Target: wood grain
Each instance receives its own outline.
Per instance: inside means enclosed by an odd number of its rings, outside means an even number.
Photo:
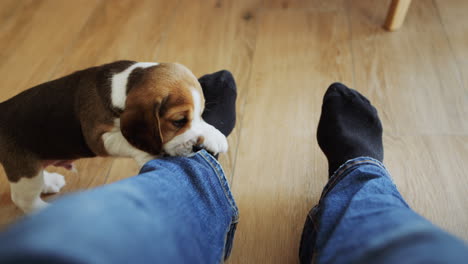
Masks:
[[[76,38],[77,34],[86,22],[99,2],[94,0],[85,0],[78,2],[65,3],[65,1],[55,0],[40,0],[36,1],[18,1],[16,7],[9,5],[5,8],[11,8],[9,16],[5,20],[5,24],[0,23],[0,71],[1,86],[0,100],[5,100],[21,91],[43,82],[50,80],[55,68],[64,57],[67,50]],[[3,170],[0,170],[0,225],[3,226],[22,214],[13,204],[10,199],[9,185]],[[69,188],[76,190],[81,186],[69,183],[65,190]],[[92,167],[84,168],[80,171],[86,171]],[[0,5],[7,4],[9,2],[0,2]]]
[[[50,80],[56,66],[61,60],[83,26],[85,24],[99,2],[98,0],[67,1],[55,0],[40,0],[36,1],[27,1],[11,11],[16,15],[11,15],[6,24],[0,32],[0,39],[1,45],[0,52],[0,76],[3,90],[0,97],[2,101],[31,86]]]
[[[175,15],[174,22],[171,27],[164,42],[158,48],[157,61],[177,61],[186,65],[193,70],[197,77],[223,69],[231,70],[237,81],[238,94],[237,109],[237,125],[228,139],[230,147],[229,152],[220,156],[220,161],[230,182],[233,173],[238,141],[238,136],[242,121],[245,92],[248,88],[247,83],[250,77],[250,71],[255,31],[254,27],[255,17],[255,10],[260,6],[260,1],[229,1],[181,0],[179,5],[185,7],[178,9]]]
[[[466,26],[468,23],[468,18],[465,11],[467,6],[466,1],[460,0],[451,0],[441,1],[435,1],[439,17],[450,47],[458,68],[458,77],[465,92],[465,96],[458,99],[455,103],[456,108],[460,108],[464,109],[465,117],[466,115],[468,106],[466,99],[466,91],[468,91],[468,49],[466,48],[468,45],[468,27]]]
[[[271,8],[294,9],[309,9],[325,11],[327,10],[329,11],[333,10],[344,9],[346,0],[334,0],[330,1],[314,0],[310,0],[306,1],[302,0],[264,0],[263,7],[271,9]]]
[[[385,135],[385,142],[386,158],[385,163],[404,198],[413,209],[440,227],[464,239],[468,239],[468,229],[466,225],[468,221],[468,197],[467,192],[468,180],[465,173],[468,169],[466,158],[468,154],[468,137],[456,135],[423,135],[401,136]],[[453,157],[466,157],[464,161]]]
[[[466,119],[468,112],[468,99],[466,92],[460,81],[459,70],[451,48],[439,19],[437,9],[431,2],[415,1],[412,6],[413,13],[406,22],[406,26],[399,31],[389,34],[382,30],[379,25],[383,20],[385,12],[385,7],[375,1],[370,0],[354,1],[349,7],[352,36],[351,44],[353,48],[355,78],[356,82],[355,87],[360,91],[366,94],[379,109],[386,132],[398,135],[413,134],[463,134],[468,132],[468,123]]]
[[[235,0],[180,0],[176,1],[146,0],[88,0],[72,1],[50,0],[2,0],[0,4],[0,100],[4,100],[31,86],[83,68],[119,59],[180,62],[192,69],[197,76],[227,68],[233,73],[238,84],[237,125],[229,139],[230,151],[220,157],[240,209],[240,219],[230,263],[297,263],[298,245],[306,213],[317,202],[327,178],[326,159],[318,148],[315,136],[323,93],[331,82],[340,81],[358,90],[371,99],[378,109],[384,125],[385,163],[406,200],[418,212],[436,224],[462,238],[468,239],[468,176],[468,121],[468,18],[463,10],[468,10],[468,2],[463,0],[413,1],[405,26],[395,33],[387,33],[382,27],[390,1],[356,0]],[[66,175],[67,184],[61,194],[85,189],[120,180],[136,174],[139,169],[132,159],[95,158],[81,160],[77,163],[79,174],[56,170]],[[0,174],[0,228],[21,215],[11,202],[8,183],[2,169]],[[49,200],[57,199],[60,194],[45,197]]]
[[[468,31],[459,26],[444,27],[441,21],[445,21],[446,25],[454,25],[455,21],[449,15],[458,13],[448,10],[468,7],[467,3],[440,1],[437,6],[432,2],[412,1],[412,14],[407,19],[404,27],[397,32],[389,34],[384,32],[379,28],[385,9],[373,0],[361,0],[349,5],[355,77],[357,89],[367,95],[377,107],[384,126],[385,163],[392,174],[403,196],[416,211],[442,227],[466,239],[468,230],[467,192],[468,180],[466,173],[466,137],[468,130],[466,119],[468,103],[467,90],[462,80],[468,76],[462,62],[468,53],[462,38]],[[460,12],[456,18],[463,19]]]
[[[321,98],[328,84],[334,81],[352,82],[351,58],[349,46],[345,41],[348,36],[347,31],[338,30],[346,26],[346,18],[335,12],[320,12],[296,10],[281,11],[273,9],[262,11],[259,15],[258,33],[252,71],[251,87],[246,97],[245,115],[242,121],[241,141],[239,148],[233,185],[234,195],[237,199],[241,216],[232,263],[242,263],[246,258],[252,263],[290,263],[296,261],[301,229],[308,211],[318,200],[320,191],[327,179],[326,168],[323,155],[319,152],[315,138],[315,131],[320,112]]]

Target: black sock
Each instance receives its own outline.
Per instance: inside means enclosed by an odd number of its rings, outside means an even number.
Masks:
[[[320,147],[328,159],[329,167],[329,175],[332,175],[340,165],[344,164],[347,160],[363,156],[368,156],[383,162],[382,126],[376,110],[370,103],[368,99],[355,90],[351,89],[340,83],[334,83],[329,87],[324,96],[323,100],[322,111],[317,132],[317,139]]]
[[[231,73],[225,69],[214,73],[205,75],[198,79],[202,87],[205,99],[205,108],[202,117],[206,122],[216,128],[227,137],[232,131],[235,125],[236,119],[236,106],[237,90],[235,81]]]
[[[230,72],[225,70],[205,75],[198,79],[202,87],[205,99],[205,108],[202,114],[203,119],[208,123],[212,125],[223,133],[227,137],[231,132],[235,126],[236,118],[235,106],[237,95],[237,90],[234,78]]]

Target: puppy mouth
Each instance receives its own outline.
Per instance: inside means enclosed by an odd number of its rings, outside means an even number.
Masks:
[[[163,148],[165,153],[170,156],[189,156],[193,155],[195,151],[193,150],[196,148],[197,144],[197,140],[196,139],[192,139],[185,142],[178,144],[174,145],[172,144],[168,144]]]
[[[199,151],[205,148],[202,146],[204,145],[200,144],[198,145],[194,145],[192,149],[192,150],[194,153]]]
[[[164,144],[163,150],[167,155],[172,156],[191,156],[196,152],[204,148],[203,144],[206,138],[197,131],[191,131],[186,135],[179,135],[178,139],[177,137]]]

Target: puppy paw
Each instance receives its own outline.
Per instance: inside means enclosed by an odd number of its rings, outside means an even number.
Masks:
[[[220,131],[215,128],[211,126],[210,127],[210,128],[205,131],[205,136],[204,143],[201,145],[209,151],[214,154],[223,153],[228,151],[228,143],[227,139]]]
[[[61,175],[57,173],[52,173],[45,171],[44,172],[44,184],[42,192],[44,194],[50,194],[59,192],[62,187],[65,186],[65,181],[64,176]]]
[[[171,156],[190,156],[194,154],[194,146],[198,146],[206,149],[210,152],[214,154],[222,153],[227,152],[228,148],[228,143],[226,138],[219,130],[205,122],[201,122],[201,124],[197,124],[183,134],[179,135],[171,140],[165,144],[163,148],[165,152]]]

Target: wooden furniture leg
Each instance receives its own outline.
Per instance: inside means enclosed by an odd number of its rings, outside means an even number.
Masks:
[[[411,0],[392,0],[387,16],[387,18],[384,26],[387,30],[392,31],[398,30],[402,25],[405,19],[405,17],[411,2]]]

